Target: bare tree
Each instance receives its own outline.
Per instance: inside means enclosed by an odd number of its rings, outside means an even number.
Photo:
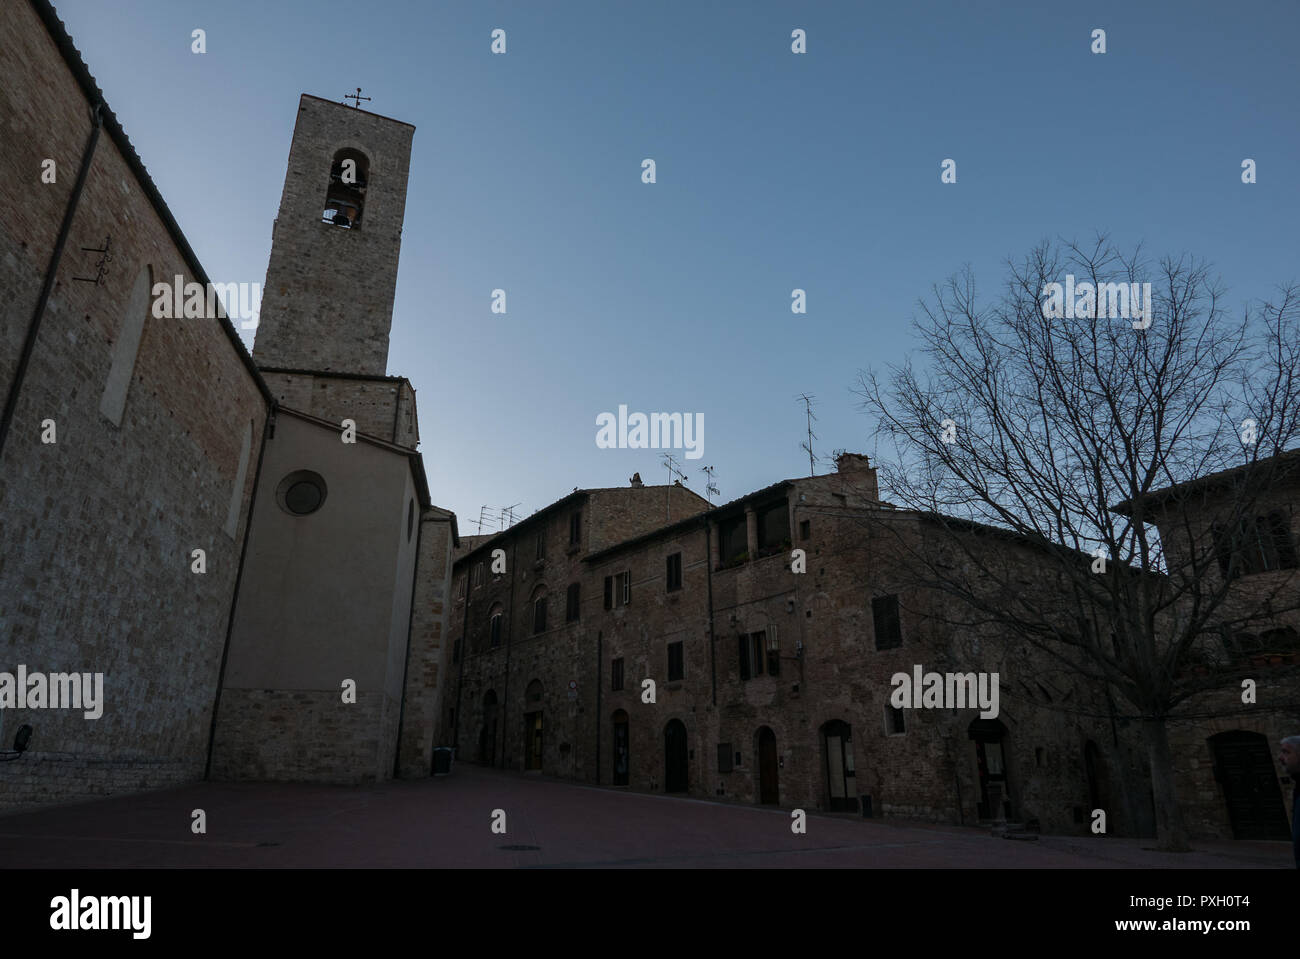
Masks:
[[[935,289],[916,320],[925,362],[860,374],[858,392],[894,458],[881,468],[882,494],[898,505],[926,513],[944,545],[909,552],[918,579],[960,600],[969,624],[992,624],[1009,637],[1025,641],[1118,698],[1123,716],[1140,722],[1150,764],[1160,845],[1166,849],[1187,849],[1187,833],[1176,795],[1167,724],[1180,715],[1207,715],[1197,696],[1225,685],[1223,672],[1191,668],[1214,632],[1266,625],[1300,604],[1300,576],[1292,569],[1240,586],[1242,536],[1264,535],[1252,525],[1262,502],[1284,483],[1298,483],[1297,454],[1288,452],[1300,432],[1300,286],[1230,317],[1221,288],[1206,266],[1185,256],[1150,266],[1139,251],[1124,256],[1103,235],[1090,245],[1042,243],[1020,264],[1011,263],[1001,298],[981,307],[970,268]],[[1040,589],[1025,589],[1019,572],[973,531],[992,527],[1037,547]],[[1282,531],[1271,555],[1245,572],[1296,565]],[[935,562],[938,553],[959,554],[963,562]]]

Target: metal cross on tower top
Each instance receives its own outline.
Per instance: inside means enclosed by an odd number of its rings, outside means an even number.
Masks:
[[[348,99],[353,99],[357,101],[353,107],[359,109],[359,104],[361,100],[369,101],[373,98],[361,96],[361,88],[357,86],[355,94],[348,94],[344,96],[344,102]]]

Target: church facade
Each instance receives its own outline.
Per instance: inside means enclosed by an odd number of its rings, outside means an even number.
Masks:
[[[35,730],[28,753],[0,769],[0,803],[12,807],[166,786],[211,777],[359,782],[429,773],[444,660],[446,581],[458,537],[455,515],[431,503],[420,452],[414,389],[407,379],[385,375],[413,127],[308,95],[301,99],[268,270],[264,310],[251,357],[225,314],[162,318],[153,307],[156,285],[177,277],[208,289],[209,280],[49,2],[10,3],[13,21],[0,37],[0,58],[6,63],[0,167],[19,206],[0,226],[0,286],[7,318],[0,334],[0,379],[6,398],[0,454],[0,651],[6,670],[51,677],[100,676],[103,690],[100,716],[32,701],[0,711],[6,741],[25,723]],[[364,280],[342,279],[336,256],[364,265]]]

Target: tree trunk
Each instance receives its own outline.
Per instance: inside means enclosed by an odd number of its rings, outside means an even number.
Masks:
[[[1181,808],[1178,803],[1175,790],[1173,766],[1168,742],[1166,722],[1163,717],[1143,720],[1143,730],[1150,763],[1158,842],[1158,848],[1163,851],[1178,852],[1187,852],[1191,850]]]

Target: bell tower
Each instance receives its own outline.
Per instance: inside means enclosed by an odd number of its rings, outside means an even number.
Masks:
[[[385,377],[414,126],[356,108],[305,94],[301,97],[278,215],[275,224],[253,357],[261,367]]]

